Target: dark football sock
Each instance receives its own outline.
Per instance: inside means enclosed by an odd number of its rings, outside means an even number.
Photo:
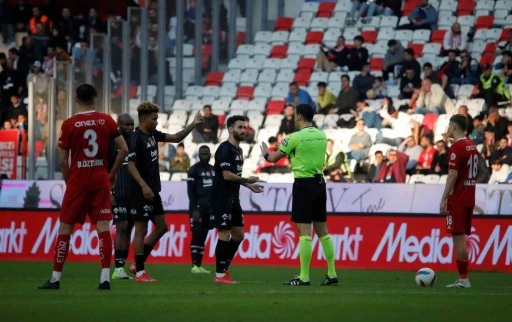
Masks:
[[[229,243],[228,241],[218,240],[215,251],[216,257],[216,273],[221,273],[219,274],[225,273],[225,271],[227,263],[229,256]]]
[[[144,262],[146,262],[147,258],[148,258],[152,251],[154,246],[148,245],[149,244],[144,244]]]
[[[204,250],[204,246],[207,234],[207,232],[199,231],[193,231],[192,233],[191,248],[191,254],[192,264],[199,267],[201,267]]]
[[[115,250],[115,268],[120,268],[124,267],[125,261],[123,254],[124,256],[124,251],[122,250]]]
[[[232,237],[229,242],[229,248],[228,252],[229,256],[227,262],[225,270],[227,271],[228,270],[231,263],[236,254],[241,242],[237,241],[235,241]]]
[[[145,256],[142,254],[138,255],[135,255],[136,271],[139,272],[144,270],[145,268],[144,261],[145,263]]]

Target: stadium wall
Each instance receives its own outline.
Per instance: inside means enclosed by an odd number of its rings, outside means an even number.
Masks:
[[[445,233],[445,218],[437,216],[391,215],[360,214],[332,214],[329,218],[329,228],[336,247],[336,259],[338,267],[352,269],[415,270],[426,266],[439,271],[455,271],[453,246],[450,236]],[[51,261],[53,257],[53,245],[58,232],[58,210],[14,210],[0,210],[0,261],[20,260],[25,261]],[[246,238],[240,248],[236,262],[245,265],[270,266],[298,266],[298,236],[288,214],[268,213],[247,213],[245,217]],[[478,216],[473,221],[472,234],[468,239],[471,270],[512,272],[512,218],[507,216]],[[181,212],[166,214],[170,229],[155,248],[149,260],[150,263],[179,264],[187,264],[191,262],[189,248],[191,237],[188,214]],[[69,261],[82,262],[98,262],[98,237],[89,222],[75,230],[72,236]],[[213,265],[216,240],[216,232],[212,230],[208,235],[203,262],[208,265]],[[323,253],[318,239],[314,236],[312,267],[324,267]],[[115,226],[112,226],[111,234],[115,236]]]

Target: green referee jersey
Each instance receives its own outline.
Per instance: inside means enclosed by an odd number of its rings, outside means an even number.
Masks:
[[[279,150],[286,154],[290,160],[293,174],[295,179],[304,178],[312,178],[318,174],[323,174],[323,169],[325,161],[326,148],[327,144],[327,138],[324,132],[312,126],[305,127],[301,130],[292,134],[287,138],[283,140],[279,148]]]

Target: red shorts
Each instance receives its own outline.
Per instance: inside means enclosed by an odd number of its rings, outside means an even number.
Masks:
[[[472,218],[474,207],[464,207],[453,205],[448,205],[448,214],[446,217],[446,229],[447,233],[456,234],[460,234],[471,235],[472,222]]]
[[[66,189],[62,204],[60,215],[60,221],[69,224],[84,224],[87,216],[88,215],[92,223],[96,224],[97,221],[108,220],[112,219],[111,206],[112,208],[110,189],[84,190],[70,188]]]

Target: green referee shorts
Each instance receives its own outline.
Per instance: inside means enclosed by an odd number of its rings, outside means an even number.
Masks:
[[[326,204],[327,200],[326,185],[322,175],[315,178],[295,179],[293,186],[292,215],[291,222],[300,223],[327,222],[327,217]]]

